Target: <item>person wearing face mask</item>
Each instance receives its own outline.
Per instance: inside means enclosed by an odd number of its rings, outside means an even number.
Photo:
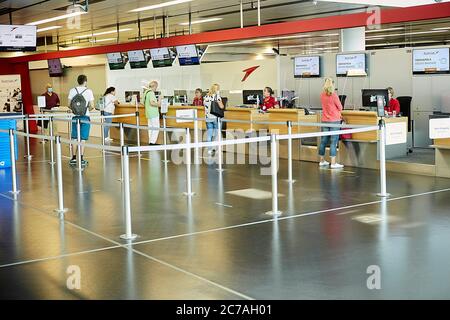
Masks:
[[[41,95],[45,97],[46,104],[45,105],[44,110],[51,110],[52,108],[59,107],[60,105],[60,100],[58,95],[54,92],[53,91],[53,87],[49,82],[46,86],[45,92]],[[48,124],[48,120],[44,120],[43,124],[45,129],[49,131]],[[55,127],[53,127],[53,132],[55,132]],[[46,132],[47,135],[51,134],[48,132]]]

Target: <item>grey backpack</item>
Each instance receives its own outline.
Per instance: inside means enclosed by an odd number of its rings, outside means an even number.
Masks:
[[[87,87],[83,92],[79,93],[76,87],[75,89],[77,93],[71,100],[70,104],[70,108],[75,115],[78,116],[84,116],[86,113],[88,107],[88,103],[84,97],[83,94],[87,89]]]

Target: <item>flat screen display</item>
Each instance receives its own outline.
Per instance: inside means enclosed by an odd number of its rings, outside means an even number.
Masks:
[[[363,73],[367,73],[366,58],[366,53],[357,53],[353,54],[336,54],[336,76],[346,76],[349,71],[354,71]]]
[[[130,64],[131,69],[142,68],[147,68],[147,66],[149,59],[146,53],[142,50],[137,50],[135,51],[128,51],[128,57]]]
[[[427,49],[413,49],[413,74],[433,74],[448,73],[450,72],[449,57],[450,48],[431,48]]]
[[[294,58],[294,78],[313,77],[320,77],[320,57],[318,56],[300,56]]]
[[[58,77],[63,75],[63,67],[60,59],[52,59],[48,60],[48,68],[50,77]]]
[[[110,70],[117,70],[124,69],[126,64],[127,60],[124,54],[123,54],[119,52],[117,53],[109,53],[107,54],[107,58]]]
[[[150,53],[153,67],[155,68],[162,67],[167,67],[172,66],[173,61],[173,57],[169,49],[170,48],[159,48],[155,49],[150,49]]]
[[[37,28],[36,26],[14,25],[0,25],[0,51],[36,51],[36,34]]]
[[[184,46],[177,46],[176,49],[180,66],[193,65],[198,65],[200,64],[200,60],[196,45],[186,45]]]

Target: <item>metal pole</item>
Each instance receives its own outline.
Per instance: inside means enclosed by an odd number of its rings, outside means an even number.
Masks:
[[[191,145],[190,136],[190,129],[186,127],[186,150],[185,148],[186,156],[186,165],[187,173],[186,180],[187,188],[187,192],[183,193],[187,196],[193,196],[194,194],[192,191],[191,170],[191,152],[190,143]]]
[[[101,120],[100,118],[101,126],[101,135],[102,145],[104,148],[105,144],[105,138],[106,138],[104,134],[104,117],[105,115],[103,110],[99,113],[101,113]],[[105,152],[105,149],[101,149],[103,150],[101,151],[104,155]]]
[[[389,197],[389,195],[386,191],[386,161],[385,157],[386,135],[386,131],[385,122],[383,118],[381,118],[379,123],[380,129],[380,139],[379,144],[380,152],[380,178],[381,192],[377,195],[381,197]]]
[[[167,133],[166,128],[167,130],[166,119],[166,115],[163,115],[163,127],[164,131],[163,134],[163,138],[164,146],[168,145],[167,144]],[[163,162],[167,163],[169,162],[167,158],[167,151],[168,150],[164,149],[164,158]]]
[[[218,126],[218,140],[219,144],[218,147],[218,167],[217,171],[222,172],[224,171],[222,167],[222,145],[220,144],[222,141],[222,129],[221,131],[222,126],[222,122],[221,118],[217,118]]]
[[[126,240],[133,240],[137,238],[137,235],[132,233],[131,207],[130,198],[130,188],[129,165],[129,155],[128,146],[122,146],[122,151],[121,153],[123,161],[122,162],[122,171],[124,174],[124,185],[123,190],[124,194],[123,199],[124,199],[125,221],[125,233],[119,237]]]
[[[140,137],[140,127],[139,129],[140,123],[140,115],[139,111],[136,111],[136,122],[137,130],[136,135],[137,133],[137,146],[139,147],[141,146]],[[141,157],[141,152],[139,148],[138,151],[138,157]]]
[[[50,142],[50,158],[51,156],[50,164],[53,165],[55,164],[54,157],[54,148],[53,133],[54,135],[53,128],[53,116],[50,116],[49,119],[49,124],[48,122],[50,134],[51,139]]]
[[[55,212],[57,212],[60,214],[60,218],[64,219],[64,213],[67,212],[67,208],[64,208],[63,188],[62,167],[62,158],[61,145],[60,136],[56,136],[56,154],[57,160],[56,158],[57,170],[57,174],[58,196],[58,209],[55,209]]]
[[[293,162],[292,155],[292,122],[290,121],[287,122],[288,129],[288,133],[289,137],[288,142],[288,182],[292,183],[296,181],[294,179],[293,181],[292,166],[292,160]]]
[[[71,136],[72,129],[73,123],[73,121],[69,121],[68,124],[68,138],[71,142],[72,141]],[[69,146],[70,157],[72,158],[73,156],[72,143],[70,143]]]
[[[271,138],[271,165],[272,187],[272,211],[266,212],[268,213],[266,214],[278,216],[276,215],[281,215],[282,212],[278,210],[278,191],[277,172],[278,168],[277,157],[277,144],[276,135],[272,133]]]
[[[20,192],[17,187],[16,165],[16,155],[15,148],[14,131],[13,129],[9,129],[10,150],[11,169],[12,183],[12,191],[9,192],[16,195]]]
[[[194,117],[194,143],[197,144],[198,144],[199,140],[199,133],[198,131],[199,129],[197,117],[197,111],[195,108],[193,113]],[[199,164],[199,149],[200,148],[196,147],[194,149],[194,162],[195,164]]]
[[[120,145],[123,149],[124,145],[124,130],[123,123],[121,122],[119,123],[120,137]],[[121,174],[121,178],[118,180],[123,182],[124,180],[124,166],[122,166]],[[121,153],[121,161],[123,164],[124,158],[123,153]]]
[[[260,0],[258,0],[257,3],[258,19],[258,26],[262,25],[261,24],[261,11]]]
[[[27,153],[24,157],[31,161],[32,157],[30,154],[30,144],[29,127],[29,116],[30,115],[26,114],[25,119],[25,123],[26,135]]]
[[[77,143],[78,141],[77,150],[77,167],[79,171],[82,171],[81,156],[81,126],[80,119],[77,119]]]
[[[41,120],[41,134],[44,135],[45,135],[44,130],[44,120],[43,116],[42,116],[40,120]],[[46,143],[45,138],[42,138],[41,143],[44,144]],[[40,112],[42,115],[44,114],[42,110],[42,109],[41,107]]]

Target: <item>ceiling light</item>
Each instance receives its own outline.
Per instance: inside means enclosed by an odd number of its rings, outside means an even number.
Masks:
[[[407,0],[409,1],[401,0],[321,0],[321,2],[334,2],[350,4],[368,5],[373,6],[380,6],[403,7],[410,7],[422,5],[434,4],[438,1],[434,0]],[[439,2],[448,2],[448,0],[443,0]]]
[[[403,27],[393,27],[393,28],[377,29],[366,30],[366,33],[382,32],[391,31],[402,30],[405,28]]]
[[[114,41],[118,39],[114,38],[106,38],[104,39],[94,39],[90,40],[91,43],[104,42],[110,41]]]
[[[73,13],[65,14],[63,15],[50,18],[29,23],[25,24],[28,25],[37,25],[44,24],[46,23],[55,21],[69,18],[74,17],[88,13],[84,11],[78,11]]]
[[[53,26],[49,27],[46,27],[41,29],[37,29],[37,33],[51,30],[62,28],[61,26]]]
[[[117,33],[117,30],[109,30],[111,31],[97,32],[99,33],[88,34],[74,37],[77,38],[85,38],[97,36],[101,35],[112,34]],[[120,29],[119,32],[122,32],[134,30],[130,28],[126,28],[124,29]]]
[[[216,21],[223,20],[223,18],[208,18],[210,19],[207,19],[192,21],[191,24],[199,24],[203,23],[212,22]],[[185,26],[189,26],[189,22],[183,22],[178,25]]]
[[[435,28],[431,29],[432,31],[445,30],[450,30],[450,27],[441,27],[439,28]]]
[[[324,34],[319,36],[324,37],[328,37],[335,36],[339,36],[339,34],[337,33],[331,33],[329,34]]]
[[[139,8],[128,11],[131,12],[139,12],[144,11],[157,9],[169,6],[185,3],[193,1],[194,0],[172,0],[174,1],[170,1],[157,4]]]

